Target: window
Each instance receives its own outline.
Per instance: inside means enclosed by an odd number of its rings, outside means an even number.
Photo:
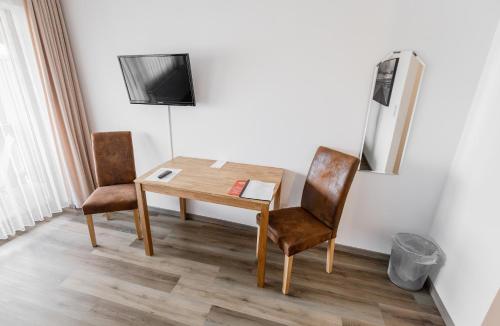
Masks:
[[[69,197],[56,148],[34,55],[22,1],[10,1],[0,0],[0,239],[4,239],[27,226],[31,226],[67,206]]]

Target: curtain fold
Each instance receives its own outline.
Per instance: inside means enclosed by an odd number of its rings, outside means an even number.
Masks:
[[[41,89],[41,82],[37,73],[33,50],[27,27],[26,16],[21,2],[0,0],[0,239],[5,239],[28,226],[34,226],[36,221],[41,221],[68,206],[70,196],[56,152],[56,147],[49,120],[48,113]]]
[[[59,0],[24,0],[31,35],[36,54],[49,111],[52,128],[56,136],[58,149],[63,160],[64,171],[72,193],[72,202],[76,207],[80,207],[88,196],[95,188],[95,179],[93,175],[93,162],[91,158],[91,146],[90,133],[75,65],[63,15]]]

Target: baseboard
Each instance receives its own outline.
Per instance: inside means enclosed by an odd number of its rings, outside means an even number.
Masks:
[[[336,244],[335,249],[336,250],[356,255],[385,261],[389,261],[390,255],[384,253],[372,251],[340,244]],[[251,230],[255,230],[257,228],[252,226],[218,219],[201,215],[187,213],[185,218],[189,219],[207,223],[222,225],[235,228]],[[149,212],[159,214],[172,216],[179,217],[180,215],[179,211],[167,209],[156,207],[148,206]]]
[[[198,221],[206,223],[221,225],[233,228],[244,229],[252,231],[256,229],[256,227],[214,218],[190,213],[186,213],[186,219]],[[372,251],[340,244],[336,244],[335,248],[339,251],[361,256],[385,261],[389,260],[390,255],[384,253]],[[148,206],[149,215],[158,214],[176,217],[181,216],[179,211],[156,207],[152,206]],[[82,209],[66,208],[63,211],[74,214],[82,214]]]
[[[238,223],[228,221],[200,215],[190,213],[186,213],[186,220],[193,220],[213,224],[221,225],[230,227],[234,228],[250,230],[255,230],[256,227]],[[161,208],[158,207],[148,206],[149,213],[158,214],[172,216],[176,217],[180,217],[180,213],[179,211]]]
[[[432,280],[429,277],[428,281],[429,285],[429,291],[432,298],[446,326],[455,326],[455,325],[452,319],[447,310],[433,284]]]
[[[337,250],[355,255],[360,256],[381,260],[388,262],[390,257],[390,255],[385,253],[368,250],[340,244],[336,244],[335,246],[335,250]]]
[[[234,228],[250,230],[255,230],[256,227],[214,218],[190,213],[186,213],[186,219],[187,219],[213,224],[221,225]],[[336,244],[335,248],[339,251],[361,256],[385,261],[389,260],[390,255],[384,253],[372,251],[340,244]],[[156,207],[148,206],[148,210],[150,215],[157,214],[166,215],[168,216],[179,217],[180,215],[179,211]],[[73,208],[65,208],[64,211],[69,213],[76,214],[82,214],[82,210]]]

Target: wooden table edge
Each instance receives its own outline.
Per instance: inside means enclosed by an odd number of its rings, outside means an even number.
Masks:
[[[261,222],[259,226],[260,231],[257,236],[258,245],[257,260],[257,284],[260,288],[265,286],[265,271],[267,248],[267,232],[270,206],[274,199],[274,209],[278,209],[280,205],[282,184],[285,170],[281,168],[267,167],[268,168],[279,170],[280,174],[279,182],[277,182],[273,191],[273,195],[270,201],[265,201],[246,199],[230,195],[209,193],[201,191],[181,189],[170,187],[166,184],[158,184],[154,181],[146,180],[150,175],[169,162],[168,161],[159,165],[138,177],[134,181],[136,188],[139,210],[144,240],[145,253],[149,256],[154,255],[150,226],[148,208],[146,198],[146,191],[178,197],[181,202],[181,208],[185,214],[186,206],[182,207],[182,200],[188,199],[201,201],[252,210],[261,212]],[[265,168],[266,166],[259,166]]]

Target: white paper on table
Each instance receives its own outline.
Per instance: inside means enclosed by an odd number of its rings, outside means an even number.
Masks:
[[[170,181],[177,175],[182,171],[182,169],[168,168],[161,168],[156,171],[146,178],[146,181],[153,181],[158,182],[167,183]],[[163,179],[158,178],[158,175],[167,170],[173,171],[169,175],[162,178]]]
[[[273,193],[275,187],[275,183],[271,183],[254,180],[250,180],[246,187],[241,195],[242,198],[271,201]]]
[[[217,161],[213,163],[210,167],[213,168],[217,168],[217,169],[221,168],[225,165],[226,161],[222,160],[217,160]]]

